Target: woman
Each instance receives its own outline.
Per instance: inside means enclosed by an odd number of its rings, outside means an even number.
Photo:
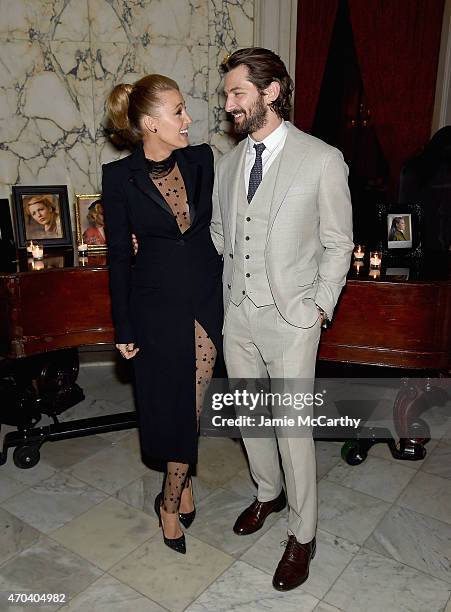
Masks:
[[[24,211],[28,218],[29,222],[27,230],[27,239],[58,238],[63,236],[58,212],[51,195],[38,195],[34,196],[24,197]]]
[[[108,99],[108,110],[113,127],[124,138],[137,143],[135,152],[130,156],[103,166],[103,199],[109,250],[110,280],[117,347],[124,358],[133,359],[135,375],[141,447],[144,461],[149,464],[165,463],[166,472],[162,491],[155,500],[155,510],[160,519],[165,543],[178,552],[185,553],[185,537],[179,525],[190,526],[195,513],[189,467],[197,461],[197,435],[203,394],[211,378],[216,357],[221,347],[222,310],[221,289],[222,263],[210,238],[211,201],[213,181],[213,155],[208,145],[188,146],[188,128],[192,122],[176,82],[162,75],[148,75],[132,85],[122,84],[115,87]],[[136,234],[139,245],[135,265],[131,266],[131,233]]]
[[[91,203],[88,209],[87,218],[89,226],[83,233],[83,239],[86,244],[90,245],[105,246],[106,244],[104,222],[104,214],[102,200],[96,200],[95,202]]]
[[[389,232],[389,236],[388,241],[405,241],[406,239],[405,233],[404,233],[406,229],[405,222],[404,218],[400,216],[393,218]]]

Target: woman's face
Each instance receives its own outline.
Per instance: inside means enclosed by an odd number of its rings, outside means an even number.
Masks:
[[[405,222],[404,218],[401,218],[397,223],[397,229],[404,231],[405,229]]]
[[[189,143],[188,136],[188,126],[193,122],[186,110],[185,102],[181,94],[178,90],[170,90],[160,93],[161,104],[158,108],[158,115],[150,119],[157,130],[154,134],[156,139],[159,139],[161,144],[166,146],[170,150],[187,147]]]
[[[37,223],[44,226],[50,224],[52,219],[52,213],[51,209],[46,206],[43,202],[36,202],[38,203],[31,204],[28,209],[31,216]]]

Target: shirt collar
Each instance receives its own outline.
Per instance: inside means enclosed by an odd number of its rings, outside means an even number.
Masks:
[[[280,125],[272,132],[261,142],[265,145],[265,149],[267,149],[269,153],[272,153],[278,146],[286,135],[288,129],[285,121],[282,121]],[[247,148],[249,154],[254,152],[253,146],[258,143],[248,135],[248,139]]]

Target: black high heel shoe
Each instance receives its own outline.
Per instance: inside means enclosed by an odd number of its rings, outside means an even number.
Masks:
[[[185,528],[189,528],[193,522],[196,515],[196,510],[195,505],[193,510],[194,511],[192,511],[188,513],[183,513],[179,512],[179,519],[182,524]],[[193,497],[192,490],[192,481],[190,477],[190,485],[192,497]],[[194,502],[193,500],[193,504],[194,506]]]
[[[160,492],[155,499],[154,508],[159,520],[159,525],[162,529],[164,542],[167,546],[173,550],[182,554],[186,554],[186,542],[184,534],[178,538],[172,539],[166,537],[164,533],[164,528],[161,517],[161,509],[162,493]]]

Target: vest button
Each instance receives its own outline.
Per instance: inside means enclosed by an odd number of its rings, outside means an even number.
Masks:
[[[243,290],[242,293],[244,295],[247,293]]]
[[[230,291],[231,287],[231,284],[227,284],[227,287]]]
[[[233,254],[231,253],[229,253],[229,257],[233,259]]]
[[[250,277],[251,276],[250,273],[246,273],[246,277]]]
[[[246,221],[248,222],[252,219],[250,217],[246,217]]]
[[[246,254],[245,257],[245,259],[249,259],[250,258],[249,254]]]
[[[249,240],[250,238],[251,237],[247,236],[246,235],[245,240]]]
[[[184,246],[185,242],[184,239],[179,239],[181,240],[178,240],[177,244],[181,246]]]

